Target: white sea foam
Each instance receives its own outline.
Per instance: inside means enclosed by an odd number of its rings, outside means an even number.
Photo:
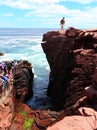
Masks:
[[[15,60],[13,59],[20,60],[21,59],[26,60],[26,55],[24,54],[14,54],[10,53],[8,54],[4,54],[4,56],[0,56],[0,61],[4,60],[2,61],[11,60]]]
[[[7,36],[4,37],[0,37],[0,43],[2,44],[6,44],[11,43],[9,44],[19,43],[20,41],[24,42],[22,41],[30,42],[34,42],[41,43],[42,41],[42,37],[40,36],[22,36],[14,37],[16,36],[12,37],[7,37],[9,36],[5,37]]]
[[[41,46],[42,40],[42,34],[47,31],[43,29],[42,30],[38,29],[34,30],[36,29],[0,29],[0,52],[3,52],[4,54],[4,56],[0,56],[0,61],[13,60],[18,60],[22,59],[23,60],[27,60],[32,63],[32,67],[34,68],[34,77],[33,94],[33,98],[29,104],[31,103],[31,104],[33,107],[32,103],[35,98],[34,107],[35,106],[37,106],[39,102],[39,101],[37,103],[37,99],[34,97],[37,97],[39,99],[40,94],[41,95],[45,96],[46,91],[46,87],[48,83],[49,73],[49,66],[44,53]],[[40,107],[40,104],[39,105]]]
[[[40,52],[41,48],[42,49],[40,44],[36,45],[35,45],[31,47],[33,51],[34,50],[35,52],[35,50]]]
[[[34,74],[34,78],[37,78],[39,76],[35,75]]]
[[[15,39],[24,40],[27,39],[29,40],[32,39],[30,40],[34,39],[39,40],[37,39],[42,39],[42,36],[0,36],[0,39],[4,40],[2,39],[4,39],[8,40],[6,39]]]
[[[45,67],[47,71],[50,71],[50,67],[48,66]]]

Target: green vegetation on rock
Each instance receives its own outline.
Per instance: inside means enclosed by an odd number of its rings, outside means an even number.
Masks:
[[[32,126],[34,122],[34,118],[27,117],[27,113],[23,110],[19,108],[17,109],[20,115],[23,116],[24,120],[23,126],[22,130],[31,130],[31,126]]]
[[[21,116],[26,116],[27,113],[24,111],[20,110],[19,113]]]
[[[34,118],[25,118],[23,126],[23,130],[31,130],[31,127],[34,121]]]

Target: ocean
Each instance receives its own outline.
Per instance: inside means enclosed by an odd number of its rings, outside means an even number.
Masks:
[[[51,31],[54,29],[50,29],[26,28],[0,28],[0,52],[3,52],[4,54],[4,56],[0,56],[0,61],[13,60],[20,60],[20,59],[24,60],[28,60],[32,65],[34,69],[34,74],[33,93],[33,98],[28,101],[27,104],[28,105],[33,109],[48,109],[52,106],[51,105],[46,95],[47,88],[49,77],[49,66],[45,55],[43,51],[41,46],[42,38],[43,34],[49,32],[47,31]]]

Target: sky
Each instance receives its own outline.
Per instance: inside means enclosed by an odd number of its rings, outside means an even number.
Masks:
[[[97,0],[0,0],[0,28],[60,28],[60,21],[64,16],[65,18],[65,28],[71,27],[80,28],[78,29],[89,28],[97,28]]]

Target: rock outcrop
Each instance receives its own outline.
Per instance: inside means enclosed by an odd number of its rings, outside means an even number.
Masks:
[[[26,129],[33,130],[45,130],[46,128],[47,127],[52,124],[58,120],[60,120],[64,115],[62,111],[60,112],[53,111],[47,110],[31,110],[27,105],[22,102],[24,102],[28,99],[33,96],[32,89],[33,75],[32,68],[31,64],[27,61],[23,61],[19,60],[21,61],[16,61],[12,62],[8,61],[6,62],[7,68],[7,70],[10,70],[10,74],[9,83],[4,87],[6,88],[3,92],[2,90],[0,101],[0,130],[28,130]]]
[[[10,129],[10,128],[12,124],[13,119],[16,118],[15,112],[18,106],[20,105],[27,100],[33,96],[32,90],[32,86],[33,78],[34,75],[32,71],[32,67],[30,63],[27,61],[19,60],[21,61],[10,61],[0,62],[0,94],[0,130],[6,130]]]
[[[65,31],[55,31],[49,32],[43,36],[43,40],[42,47],[46,55],[50,68],[49,82],[48,87],[47,94],[54,107],[53,110],[31,110],[27,105],[22,103],[30,98],[33,94],[32,89],[33,76],[32,68],[31,64],[27,61],[20,61],[14,62],[14,66],[12,70],[13,75],[12,79],[9,83],[13,83],[13,87],[14,91],[10,90],[10,94],[6,94],[7,96],[4,95],[5,101],[1,102],[0,107],[0,129],[6,129],[10,126],[9,130],[27,130],[25,129],[34,130],[55,130],[57,129],[62,130],[66,129],[68,130],[73,129],[82,130],[92,130],[97,129],[97,100],[96,102],[97,94],[97,30],[82,30],[76,29],[71,27]],[[7,64],[9,69],[13,65]],[[19,101],[16,104],[15,101]],[[15,108],[14,104],[15,102]]]
[[[47,127],[55,122],[60,119],[63,118],[64,112],[59,112],[47,110],[31,110],[27,105],[22,102],[24,102],[28,99],[33,96],[32,88],[33,76],[32,68],[31,64],[27,61],[19,60],[21,61],[16,61],[12,62],[8,61],[4,63],[6,63],[7,70],[11,71],[10,72],[10,77],[8,82],[5,87],[5,89],[6,90],[2,91],[0,101],[0,130],[28,130],[26,129],[33,130],[45,130],[46,128]]]
[[[23,60],[25,61],[21,60],[19,62],[18,60],[14,68],[13,69],[13,83],[14,89],[13,87],[16,97],[15,96],[17,102],[18,101],[20,103],[26,102],[26,101],[30,99],[33,95],[32,86],[33,86],[32,82],[33,84],[34,73],[32,72],[32,68],[31,63],[27,62],[29,61]]]
[[[66,117],[52,126],[48,127],[48,129],[46,130],[96,130],[97,128],[97,119],[96,121],[97,116],[97,112],[90,108],[83,108],[85,107],[81,108],[78,110],[79,114],[80,115],[68,116]]]
[[[5,54],[2,52],[0,52],[0,56],[3,56]]]
[[[64,111],[64,117],[63,119],[47,129],[48,130],[55,130],[57,129],[62,130],[67,129],[88,130],[86,129],[91,130],[97,129],[97,124],[96,120],[97,112],[97,100],[96,102],[97,96],[97,29],[93,30],[82,30],[76,29],[71,27],[65,31],[55,31],[44,34],[43,39],[42,47],[44,52],[45,52],[47,59],[48,62],[50,66],[50,73],[47,94],[50,98],[51,101],[54,105],[57,111],[63,109]]]
[[[61,112],[52,111],[48,110],[47,111],[41,110],[31,110],[27,105],[23,104],[19,105],[21,106],[18,106],[15,112],[15,116],[13,120],[11,125],[10,130],[29,130],[27,129],[32,130],[46,130],[47,127],[52,124],[61,119],[62,119],[64,114]]]
[[[48,63],[49,63],[51,71],[50,74],[48,87],[47,94],[50,98],[52,103],[56,106],[56,108],[60,109],[65,107],[66,113],[70,108],[70,106],[74,105],[78,100],[84,96],[84,88],[92,84],[92,77],[94,73],[94,71],[97,65],[97,46],[96,48],[97,42],[97,30],[95,31],[92,30],[92,31],[85,30],[85,31],[77,29],[70,27],[72,28],[70,28],[63,32],[59,31],[48,32],[47,34],[44,34],[43,39],[42,47],[46,55]]]

